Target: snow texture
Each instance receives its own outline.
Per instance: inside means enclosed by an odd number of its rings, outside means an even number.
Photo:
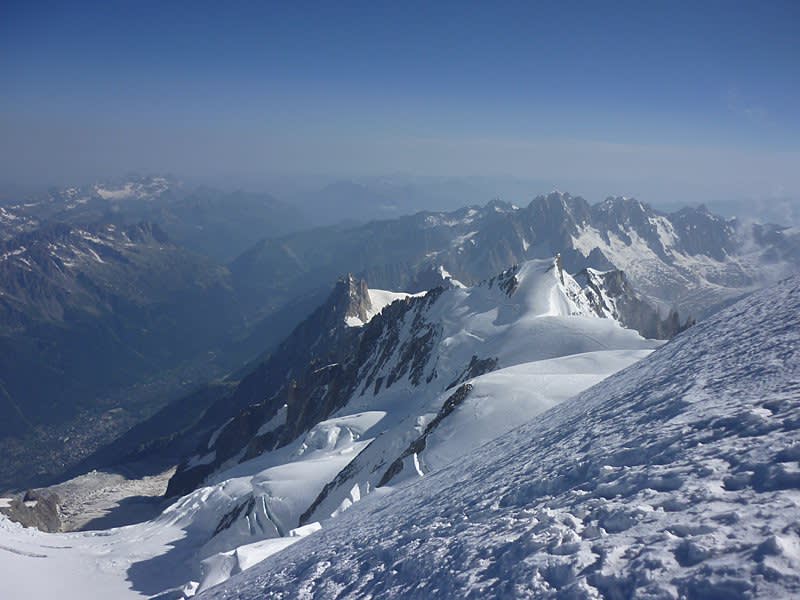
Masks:
[[[13,530],[6,545],[24,552],[49,556],[45,563],[16,558],[13,566],[0,556],[0,580],[18,570],[26,574],[15,590],[29,598],[50,597],[47,585],[33,574],[44,565],[55,573],[67,568],[79,574],[68,583],[72,597],[147,597],[173,590],[177,598],[204,591],[278,552],[339,518],[365,499],[383,495],[386,488],[375,489],[387,470],[434,420],[455,392],[447,384],[470,390],[427,436],[425,446],[406,456],[406,466],[389,483],[416,479],[459,463],[478,447],[649,354],[660,343],[644,339],[613,321],[596,317],[576,282],[552,260],[529,262],[507,272],[505,277],[471,288],[452,287],[427,303],[421,298],[397,322],[401,344],[413,343],[413,324],[424,319],[438,330],[436,346],[424,355],[426,373],[438,372],[438,376],[416,387],[408,374],[379,390],[371,385],[328,419],[316,425],[288,445],[217,473],[206,486],[180,499],[152,521],[100,533],[53,535]],[[495,360],[495,370],[460,382],[475,355]],[[387,371],[404,360],[397,350],[380,367]],[[283,410],[262,426],[266,431],[280,425],[286,417]],[[65,546],[60,552],[47,552],[47,546]],[[369,467],[362,472],[350,465]],[[316,502],[326,488],[330,492]]]
[[[370,321],[388,305],[397,300],[401,300],[410,297],[416,297],[424,295],[425,292],[414,294],[373,289],[369,289],[368,293],[371,306],[367,311],[366,320],[362,320],[357,316],[346,316],[345,321],[346,325],[350,327],[361,327]]]
[[[208,599],[437,597],[592,598],[784,598],[800,596],[800,325],[800,278],[795,277],[745,299],[676,338],[646,358],[531,421],[429,475],[363,500],[310,536],[200,596]]]

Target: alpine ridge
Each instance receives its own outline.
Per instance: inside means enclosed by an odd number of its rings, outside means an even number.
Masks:
[[[800,600],[800,15],[800,2],[627,3],[622,8],[570,2],[451,3],[297,2],[108,2],[99,8],[79,2],[0,2],[0,517],[0,600]]]
[[[367,300],[393,295],[369,289],[350,275],[340,280],[328,300],[230,394],[211,407],[199,448],[182,463],[169,485],[168,495],[185,495],[163,516],[200,530],[191,536],[203,545],[197,549],[203,566],[198,589],[207,589],[269,549],[287,545],[381,488],[437,471],[518,424],[644,356],[663,342],[647,340],[604,313],[591,289],[582,288],[557,258],[522,263],[471,288],[450,283],[419,295],[403,295],[357,327],[347,321]]]
[[[530,334],[533,340],[551,334],[555,339],[536,351],[524,349],[526,333],[518,320],[521,316],[554,317],[576,316],[605,318],[614,321],[650,318],[647,327],[674,335],[680,328],[669,330],[670,325],[636,296],[620,272],[613,277],[622,286],[608,289],[602,277],[613,278],[612,273],[595,274],[594,287],[582,287],[564,270],[560,257],[513,267],[469,290],[451,284],[412,296],[367,289],[366,283],[347,276],[337,283],[328,301],[303,322],[271,356],[244,378],[235,391],[209,409],[203,423],[216,422],[218,430],[208,432],[209,442],[201,444],[203,450],[180,465],[168,488],[168,495],[186,494],[217,468],[283,446],[345,404],[354,395],[367,398],[406,380],[413,389],[436,385],[452,387],[460,381],[517,362],[580,352],[557,347],[559,332],[536,327]],[[471,316],[481,301],[490,315],[497,312],[491,332],[499,336],[486,350],[482,346],[487,340],[483,333],[470,336],[458,331],[461,321],[450,323],[455,335],[448,337],[443,326],[461,312]],[[377,314],[371,300],[399,299]],[[262,422],[273,422],[282,413],[281,426],[263,429]],[[468,348],[455,358],[447,359],[452,347]],[[625,312],[632,302],[640,312]],[[523,321],[539,326],[548,320]],[[585,348],[602,349],[604,345],[589,345]],[[514,340],[519,348],[501,340]],[[500,362],[498,355],[510,357]],[[360,327],[354,330],[354,318]]]
[[[458,462],[351,508],[313,535],[199,597],[211,599],[289,598],[299,594],[353,598],[379,594],[409,598],[468,597],[543,597],[764,598],[787,597],[800,593],[797,459],[798,397],[800,279],[794,277],[747,298],[693,328],[649,356],[537,418],[475,450]]]
[[[311,282],[333,281],[343,272],[352,271],[378,288],[423,291],[415,287],[419,273],[442,268],[459,281],[472,286],[511,265],[561,254],[566,269],[574,274],[588,267],[599,271],[622,270],[642,297],[665,313],[679,308],[682,318],[703,318],[729,302],[795,271],[800,258],[800,236],[795,228],[747,223],[714,215],[703,206],[665,213],[633,198],[613,197],[592,205],[581,197],[559,192],[535,197],[525,208],[499,201],[449,212],[424,212],[354,227],[331,227],[260,242],[237,258],[230,266],[239,286],[261,297],[268,294],[285,295],[287,288],[299,294],[311,287]],[[259,273],[280,273],[278,279],[262,279]]]
[[[622,327],[614,317],[629,300],[613,291],[617,275],[589,271],[574,279],[558,257],[524,262],[469,288],[451,283],[421,295],[403,295],[371,317],[381,296],[351,275],[343,278],[316,313],[316,334],[294,348],[313,363],[282,384],[254,380],[250,398],[259,401],[208,428],[174,480],[190,491],[150,521],[102,533],[44,534],[18,528],[0,516],[5,538],[15,548],[17,569],[27,569],[32,556],[40,556],[80,594],[89,581],[117,597],[296,597],[300,586],[319,596],[359,597],[379,592],[414,597],[512,594],[527,597],[567,593],[579,598],[644,591],[657,597],[764,597],[797,588],[793,492],[795,400],[797,277],[748,298],[663,344]],[[355,576],[390,555],[398,558],[369,578]],[[26,577],[25,589],[45,596],[48,580]],[[362,310],[359,325],[347,321]]]

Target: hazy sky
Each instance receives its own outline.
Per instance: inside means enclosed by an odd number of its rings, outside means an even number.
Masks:
[[[248,176],[313,173],[347,177],[402,172],[424,175],[507,175],[556,182],[585,195],[634,194],[652,201],[685,195],[687,201],[800,196],[800,2],[578,2],[420,2],[308,3],[164,2],[0,2],[0,182],[78,182],[132,171],[171,172],[185,176]]]

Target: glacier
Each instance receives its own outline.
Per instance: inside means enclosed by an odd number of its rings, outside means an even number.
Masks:
[[[23,528],[0,516],[0,589],[14,598],[202,598],[511,597],[601,598],[605,597],[702,598],[784,597],[800,591],[800,435],[798,339],[799,277],[753,295],[665,343],[645,339],[608,318],[599,317],[577,283],[552,260],[527,262],[473,288],[453,286],[430,297],[404,298],[399,342],[385,362],[366,360],[364,372],[385,376],[403,362],[402,347],[414,339],[414,322],[436,326],[435,343],[422,362],[421,381],[437,370],[428,384],[413,386],[410,371],[386,387],[369,386],[290,444],[215,472],[206,485],[183,497],[150,522],[103,531],[51,535]],[[496,361],[488,371],[464,369],[478,356]]]
[[[776,598],[800,595],[800,340],[800,278],[794,277],[743,300],[671,341],[648,357],[430,475],[363,501],[313,535],[200,596],[208,599],[407,597],[622,598]]]

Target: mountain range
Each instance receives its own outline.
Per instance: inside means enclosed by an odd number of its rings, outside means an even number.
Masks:
[[[800,245],[797,229],[773,225],[746,224],[712,214],[702,207],[665,214],[636,199],[617,197],[592,205],[582,198],[558,192],[535,198],[525,208],[498,201],[449,212],[426,212],[358,226],[316,229],[258,243],[231,263],[231,270],[242,288],[255,295],[289,295],[307,290],[322,281],[332,282],[344,272],[352,271],[377,287],[418,291],[420,275],[441,266],[459,280],[471,285],[511,265],[560,253],[568,270],[574,273],[588,266],[599,270],[622,269],[638,291],[665,309],[676,308],[699,319],[747,292],[794,270]],[[265,271],[274,274],[270,279],[257,276]]]
[[[148,536],[163,543],[174,535],[184,536],[185,553],[173,564],[173,555],[154,555],[145,570],[171,574],[159,583],[151,582],[141,590],[149,594],[195,580],[202,590],[231,574],[219,564],[229,564],[228,554],[239,546],[275,540],[336,514],[374,490],[435,469],[513,427],[521,419],[531,417],[645,355],[661,344],[623,327],[613,316],[618,296],[599,285],[581,287],[556,258],[523,263],[470,288],[445,276],[434,290],[414,295],[369,289],[364,281],[350,276],[339,281],[327,301],[293,331],[270,357],[247,374],[234,389],[227,389],[204,411],[186,405],[194,422],[138,449],[136,458],[140,463],[196,441],[169,482],[166,496],[185,496],[148,527]],[[510,396],[500,405],[479,401],[496,386],[511,383]],[[166,422],[165,414],[155,415],[152,422]],[[29,497],[48,498],[46,489]],[[25,517],[21,505],[12,515]],[[542,390],[531,397],[527,388]]]
[[[618,280],[589,270],[576,280],[558,257],[523,262],[471,287],[445,276],[441,285],[421,295],[373,290],[352,276],[341,280],[329,299],[279,347],[294,359],[283,386],[269,385],[270,359],[228,398],[249,392],[261,399],[206,433],[172,480],[191,490],[150,520],[124,528],[68,534],[43,534],[0,519],[7,553],[0,556],[0,575],[11,593],[43,598],[49,595],[165,598],[362,597],[383,594],[406,597],[519,596],[785,597],[799,591],[796,522],[797,398],[799,280],[796,276],[746,298],[664,342],[646,339],[613,317],[626,312],[615,289],[599,282]],[[47,504],[39,491],[25,505]],[[44,565],[51,577],[34,577]],[[202,473],[193,483],[184,474]]]
[[[189,250],[209,257],[223,264],[265,237],[284,234],[306,226],[306,219],[301,211],[264,193],[226,192],[207,187],[189,187],[170,176],[132,176],[114,181],[74,187],[55,188],[20,202],[9,201],[0,207],[0,239],[8,239],[19,233],[34,230],[44,223],[86,224],[100,222],[126,225],[147,222],[157,225],[175,242]]]
[[[284,548],[252,545],[232,552],[230,562],[205,563],[221,572],[226,566],[234,577],[198,597],[216,599],[317,597],[360,598],[368,597],[663,598],[789,598],[800,594],[798,437],[800,345],[800,279],[795,276],[739,302],[674,339],[639,362],[471,452],[451,454],[438,470],[411,477],[411,482],[348,507],[341,515],[324,522],[322,530]],[[491,374],[475,380],[455,413],[469,420],[472,407],[506,402],[513,383],[489,386]]]
[[[472,287],[515,265],[559,255],[564,270],[574,275],[585,295],[595,295],[596,310],[649,338],[668,339],[692,320],[703,318],[736,299],[797,268],[800,238],[796,229],[728,220],[700,208],[664,213],[632,198],[611,198],[596,204],[559,192],[537,197],[524,207],[498,201],[448,212],[425,212],[362,224],[341,225],[284,233],[302,226],[300,212],[268,196],[186,188],[170,177],[135,177],[124,181],[51,191],[46,197],[4,205],[0,227],[0,341],[3,349],[0,448],[7,458],[0,473],[0,486],[19,487],[114,464],[138,454],[152,456],[156,449],[179,463],[212,427],[260,402],[265,381],[282,389],[288,381],[275,375],[305,368],[310,362],[352,351],[353,334],[339,333],[316,346],[318,355],[301,346],[318,337],[330,315],[302,324],[320,305],[339,306],[328,297],[342,275],[350,273],[367,288],[421,293],[453,281]],[[255,238],[271,233],[275,236],[252,243]]]
[[[606,288],[600,275],[590,272],[595,285],[582,287],[562,269],[560,259],[528,262],[469,289],[449,278],[427,293],[404,296],[368,289],[366,283],[350,276],[339,282],[327,302],[296,328],[275,352],[243,379],[235,391],[212,406],[202,421],[210,426],[208,415],[214,415],[214,427],[202,440],[200,453],[186,458],[168,486],[167,495],[186,494],[220,468],[290,444],[297,437],[359,396],[361,406],[380,406],[379,396],[411,393],[417,397],[455,387],[460,381],[525,360],[528,355],[512,340],[545,338],[547,333],[526,325],[545,326],[549,319],[523,320],[532,314],[581,315],[617,326],[627,319],[628,295],[618,288]],[[550,287],[554,279],[569,306],[541,307],[545,300],[528,297]],[[647,319],[639,306],[636,315],[670,335],[678,334],[682,326],[663,322],[651,307]],[[546,348],[531,348],[530,352],[539,359],[579,352],[561,348],[554,339]],[[494,319],[493,327],[484,330],[473,323],[479,313],[484,321]],[[516,290],[530,272],[530,293]],[[459,340],[463,349],[449,358]],[[577,341],[596,350],[603,346]],[[556,332],[557,339],[570,336]]]

